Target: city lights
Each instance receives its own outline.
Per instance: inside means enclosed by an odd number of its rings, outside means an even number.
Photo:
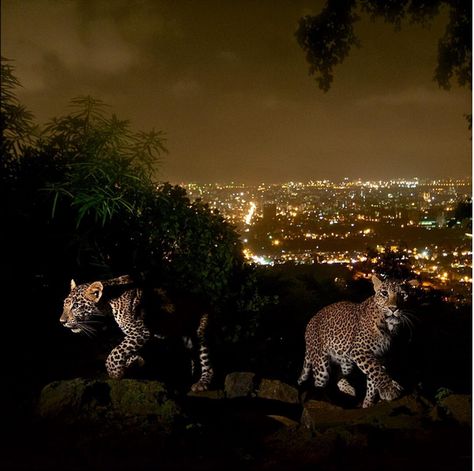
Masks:
[[[251,224],[252,218],[254,215],[257,207],[255,203],[254,202],[250,202],[250,207],[248,212],[245,216],[244,220],[246,225],[250,225]]]
[[[235,183],[227,184],[184,185],[191,199],[200,198],[222,214],[241,233],[245,260],[258,265],[271,265],[285,263],[339,265],[352,269],[355,264],[366,263],[375,265],[392,252],[410,263],[414,272],[424,280],[426,289],[438,286],[455,294],[470,297],[472,281],[472,232],[469,220],[460,221],[454,218],[458,203],[470,200],[471,184],[469,179],[424,180],[413,178],[408,180],[368,181],[344,179],[341,183],[314,179],[306,183],[293,181],[282,184],[269,184],[247,185]],[[370,246],[376,252],[368,256]]]

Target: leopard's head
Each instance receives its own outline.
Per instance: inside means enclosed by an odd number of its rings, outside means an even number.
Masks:
[[[92,334],[95,330],[95,325],[97,322],[97,317],[104,315],[102,302],[100,302],[103,294],[103,284],[98,281],[91,283],[76,285],[75,281],[71,279],[71,287],[69,295],[65,299],[63,305],[63,312],[60,318],[60,322],[74,333],[78,333],[82,332],[86,334]]]
[[[406,317],[404,311],[404,307],[408,298],[408,293],[404,282],[399,280],[391,279],[380,280],[377,276],[373,275],[372,280],[375,292],[374,300],[376,304],[383,313],[385,322],[389,331],[392,331],[405,321]]]

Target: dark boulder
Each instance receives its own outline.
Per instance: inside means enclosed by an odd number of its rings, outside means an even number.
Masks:
[[[262,399],[266,399],[275,400],[287,403],[295,404],[299,404],[299,395],[297,389],[283,382],[278,380],[266,379],[262,379],[258,387],[257,392],[257,397]]]
[[[434,406],[426,400],[413,396],[406,396],[397,400],[388,402],[381,402],[367,409],[346,409],[321,401],[311,400],[305,403],[301,419],[301,423],[313,431],[321,431],[332,428],[343,428],[347,429],[356,428],[369,428],[389,430],[423,429],[425,422],[431,420],[430,415]]]
[[[44,387],[39,398],[38,413],[43,419],[59,421],[66,424],[75,424],[79,423],[92,424],[109,424],[116,423],[141,426],[147,424],[165,429],[172,427],[182,415],[180,408],[170,396],[167,389],[162,383],[155,381],[129,379],[115,380],[111,379],[101,380],[92,380],[80,378],[69,380],[53,382]]]
[[[467,395],[456,394],[452,394],[442,399],[439,403],[440,407],[448,418],[452,419],[461,425],[472,425],[472,400],[471,396]]]
[[[255,397],[255,373],[249,372],[234,372],[227,375],[225,379],[225,393],[227,398]]]

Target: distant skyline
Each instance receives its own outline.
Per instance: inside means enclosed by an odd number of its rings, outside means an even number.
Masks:
[[[316,14],[324,2],[297,0],[224,1],[120,0],[3,0],[1,4],[1,33],[2,55],[15,61],[16,74],[24,87],[17,92],[21,100],[41,122],[68,112],[67,102],[75,96],[88,94],[105,101],[120,118],[129,119],[136,129],[161,129],[167,134],[169,152],[159,169],[159,179],[174,182],[238,182],[247,183],[354,179],[373,180],[397,178],[435,178],[471,176],[471,139],[464,114],[471,112],[471,92],[453,85],[450,91],[441,90],[433,80],[436,63],[437,41],[446,27],[446,15],[439,17],[430,28],[405,24],[399,33],[381,20],[374,23],[365,18],[356,27],[363,43],[335,72],[335,79],[330,92],[324,94],[308,74],[308,66],[294,36],[299,18],[305,14]]]
[[[472,176],[470,175],[460,177],[442,177],[438,178],[432,177],[420,177],[416,176],[400,178],[395,177],[382,179],[369,179],[362,177],[358,177],[350,178],[342,176],[339,178],[313,179],[291,180],[267,182],[262,181],[246,183],[241,181],[232,180],[224,181],[226,180],[210,182],[186,181],[178,182],[187,185],[264,185],[271,186],[269,185],[302,184],[307,185],[313,183],[315,184],[324,182],[328,182],[332,184],[345,183],[353,184],[355,183],[366,184],[387,183],[400,184],[404,183],[409,184],[416,182],[421,185],[427,183],[442,182],[444,185],[451,181],[454,183],[457,182],[470,185],[472,182]]]

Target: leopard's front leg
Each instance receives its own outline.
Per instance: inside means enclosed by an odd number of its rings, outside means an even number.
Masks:
[[[366,395],[363,402],[362,407],[365,408],[369,407],[374,404],[378,392],[381,399],[389,401],[398,398],[403,388],[387,374],[385,368],[377,357],[371,352],[363,350],[356,350],[352,352],[352,358],[357,365],[367,376],[367,388]]]
[[[150,333],[146,328],[140,332],[132,332],[124,338],[122,342],[113,349],[107,358],[106,363],[106,367],[109,377],[116,379],[122,378],[129,367],[136,363],[138,363],[141,367],[144,363],[143,358],[136,353],[143,347],[150,337]]]

